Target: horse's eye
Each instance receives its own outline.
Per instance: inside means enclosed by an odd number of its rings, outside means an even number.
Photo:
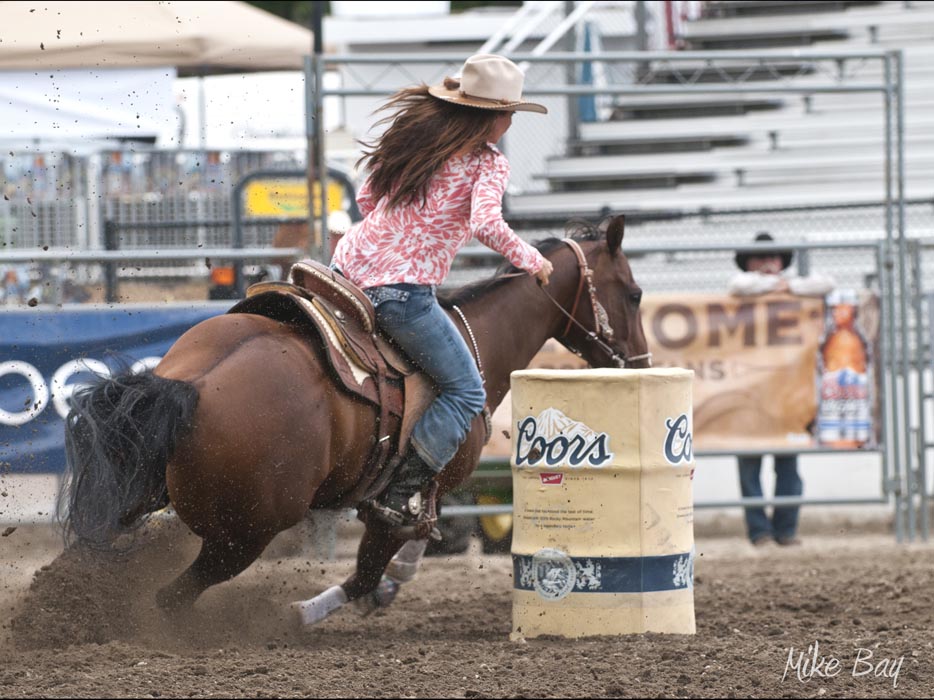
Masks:
[[[643,293],[641,289],[640,290],[634,291],[629,294],[629,297],[632,302],[637,305],[640,304],[642,297]]]

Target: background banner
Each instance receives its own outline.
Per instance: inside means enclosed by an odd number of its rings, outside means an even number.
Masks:
[[[824,299],[780,294],[747,297],[713,294],[645,295],[641,304],[643,324],[655,367],[679,367],[694,370],[693,394],[694,442],[695,450],[717,452],[735,450],[792,451],[796,449],[873,448],[879,443],[881,406],[876,361],[879,345],[879,298],[868,291],[841,290]],[[554,341],[547,342],[530,367],[555,369],[584,367],[585,363]],[[510,422],[507,399],[494,414],[494,433],[484,455],[508,458]]]
[[[680,367],[693,370],[694,450],[721,451],[757,449],[791,451],[804,448],[874,448],[879,442],[881,408],[878,371],[879,323],[878,297],[866,291],[841,290],[824,299],[777,294],[746,298],[723,295],[645,295],[642,304],[643,324],[656,367]],[[64,466],[63,421],[70,393],[94,373],[107,373],[124,366],[153,366],[186,329],[207,318],[227,311],[231,301],[195,305],[92,305],[61,309],[7,310],[0,312],[0,471],[61,472]],[[483,456],[508,459],[511,449],[510,399],[506,398],[493,416],[493,434]],[[533,359],[530,368],[577,369],[587,364],[551,339]]]
[[[231,302],[217,302],[197,306],[167,304],[148,306],[129,304],[112,307],[93,305],[62,309],[3,310],[0,314],[0,470],[22,472],[61,472],[64,467],[64,442],[63,419],[67,412],[67,399],[77,385],[90,380],[92,373],[105,374],[122,366],[144,365],[153,366],[185,331],[202,320],[227,311]]]

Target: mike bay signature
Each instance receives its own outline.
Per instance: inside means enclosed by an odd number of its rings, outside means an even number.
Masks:
[[[788,655],[782,679],[782,683],[791,676],[804,684],[814,678],[832,678],[848,671],[852,678],[867,676],[892,679],[893,688],[897,688],[898,677],[905,655],[890,658],[878,656],[871,648],[855,648],[852,662],[830,655],[820,655],[819,641],[807,646],[807,651],[799,651],[792,647],[788,648]]]

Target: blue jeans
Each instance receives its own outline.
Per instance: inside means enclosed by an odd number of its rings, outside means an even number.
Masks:
[[[410,284],[397,284],[370,288],[363,290],[374,304],[380,329],[394,341],[411,360],[434,380],[440,392],[414,427],[411,440],[413,447],[425,463],[438,473],[453,458],[467,434],[474,418],[482,412],[486,401],[485,390],[473,355],[456,327],[437,301],[434,287]]]
[[[755,541],[764,536],[771,536],[777,539],[793,538],[797,530],[799,506],[774,507],[771,522],[762,507],[745,508],[745,519],[749,540]],[[803,484],[797,471],[797,455],[775,455],[776,482],[775,487],[775,496],[800,496],[803,492]],[[760,478],[762,456],[738,457],[741,493],[744,498],[761,498],[763,494]]]

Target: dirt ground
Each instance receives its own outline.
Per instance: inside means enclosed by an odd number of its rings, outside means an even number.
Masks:
[[[928,697],[934,690],[934,544],[896,544],[892,534],[808,535],[802,547],[755,549],[736,537],[697,538],[695,599],[696,636],[640,635],[571,640],[556,638],[511,642],[512,569],[509,555],[484,556],[476,542],[465,555],[427,559],[415,581],[404,586],[394,606],[362,619],[349,606],[310,631],[291,630],[285,614],[290,601],[307,598],[349,575],[355,543],[343,536],[332,561],[296,554],[296,544],[282,539],[244,574],[205,593],[189,616],[172,624],[154,606],[153,591],[178,574],[196,553],[197,538],[164,521],[150,528],[145,546],[124,561],[89,560],[61,550],[56,534],[49,527],[21,527],[0,537],[0,607],[4,611],[0,642],[0,697]]]

